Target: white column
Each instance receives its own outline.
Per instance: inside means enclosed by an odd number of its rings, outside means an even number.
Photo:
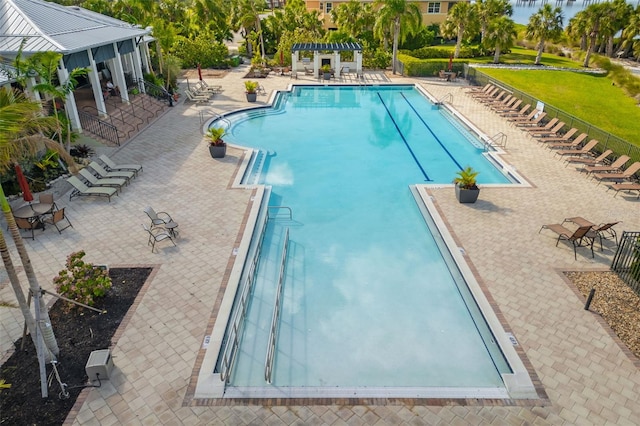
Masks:
[[[33,91],[33,86],[36,85],[36,81],[34,77],[28,77],[26,81],[28,96],[34,100],[40,102],[41,100],[40,93],[37,91]]]
[[[113,43],[114,50],[115,52],[115,56],[112,60],[113,68],[113,73],[112,78],[114,79],[113,84],[119,88],[121,97],[123,102],[129,103],[129,99],[126,80],[124,74],[124,72],[121,57],[118,48],[117,43]]]
[[[140,55],[139,46],[135,44],[135,39],[133,41],[135,48],[132,53],[133,65],[133,69],[136,80],[142,81],[144,78],[141,66],[141,60]],[[139,84],[138,86],[141,92],[145,93],[144,84]]]
[[[335,77],[338,78],[340,77],[341,64],[340,59],[340,52],[338,51],[334,51],[335,59]]]
[[[82,131],[74,95],[72,91],[66,95],[65,107],[72,129],[73,129],[81,133]],[[69,79],[69,74],[64,64],[64,62],[61,57],[57,71],[58,77],[60,82],[66,83]]]
[[[357,76],[362,76],[362,53],[361,51],[357,51],[355,52],[356,58],[356,68]]]
[[[297,68],[299,56],[299,52],[297,50],[296,52],[292,52],[292,65],[291,70],[292,74],[291,75],[296,77],[297,79]]]
[[[88,75],[90,80],[95,101],[97,110],[100,117],[106,117],[107,115],[106,105],[105,105],[101,83],[97,68],[90,49],[88,49],[87,52],[89,58],[90,64]]]
[[[314,78],[319,78],[319,67],[320,69],[319,62],[318,51],[314,51],[313,56],[314,62]]]

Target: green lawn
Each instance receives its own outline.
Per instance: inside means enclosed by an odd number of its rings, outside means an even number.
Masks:
[[[487,68],[480,70],[484,73],[540,100],[592,124],[625,140],[640,147],[640,109],[633,98],[627,96],[621,88],[613,85],[611,80],[602,75],[597,75],[564,71],[511,70]]]

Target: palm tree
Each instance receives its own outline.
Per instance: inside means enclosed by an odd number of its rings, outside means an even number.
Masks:
[[[40,104],[29,100],[20,92],[3,88],[0,93],[0,172],[6,171],[19,159],[28,154],[33,154],[44,146],[56,150],[69,164],[73,164],[73,160],[60,145],[42,135],[47,132],[57,128],[57,122],[51,117],[42,117]],[[59,351],[46,306],[42,298],[42,292],[27,251],[3,192],[0,188],[0,204],[26,274],[31,295],[35,300],[41,322],[40,326],[46,347],[50,353],[45,354],[46,359],[51,360],[58,355]],[[10,276],[11,282],[33,340],[36,335],[35,324],[24,298],[19,282]],[[13,269],[4,237],[0,236],[0,251],[6,268],[8,272]],[[34,344],[38,347],[37,343],[34,339]]]
[[[35,71],[39,76],[40,82],[33,86],[33,90],[52,97],[52,106],[54,114],[58,124],[57,133],[60,145],[64,147],[62,126],[56,100],[60,99],[63,103],[66,102],[68,96],[75,88],[77,84],[77,78],[87,74],[86,69],[81,68],[77,68],[71,71],[66,81],[59,82],[57,74],[58,67],[63,55],[52,51],[45,52],[37,52],[27,59],[28,69]],[[70,150],[71,138],[71,134],[70,119],[65,108],[66,128],[67,144],[66,148],[67,152]]]
[[[477,0],[475,4],[476,9],[481,28],[481,41],[484,41],[488,27],[494,19],[504,16],[511,16],[513,12],[513,8],[509,0]]]
[[[587,47],[588,29],[588,24],[584,10],[577,13],[574,17],[570,19],[569,23],[566,29],[567,34],[573,40],[579,39],[580,49],[586,51]]]
[[[583,14],[582,18],[585,22],[586,33],[588,34],[588,46],[583,65],[584,67],[588,67],[591,56],[595,50],[598,39],[603,24],[606,26],[608,22],[608,10],[610,5],[607,3],[601,3],[597,4],[593,4],[589,6],[581,12]]]
[[[469,3],[465,2],[458,2],[451,8],[445,21],[440,26],[441,33],[444,37],[451,38],[457,38],[454,54],[454,59],[459,57],[462,41],[469,36],[477,34],[478,25],[479,23],[475,7]]]
[[[332,21],[337,25],[342,32],[354,38],[357,38],[366,31],[371,29],[375,22],[375,17],[370,3],[363,3],[357,0],[349,0],[349,2],[340,4],[331,10]]]
[[[506,16],[502,16],[491,21],[487,29],[483,43],[486,47],[495,49],[494,58],[494,63],[499,63],[500,54],[503,49],[507,50],[512,47],[517,35],[514,21]]]
[[[252,30],[257,34],[258,40],[260,46],[261,60],[264,66],[265,56],[266,56],[265,51],[263,35],[261,25],[260,12],[265,3],[258,0],[239,0],[231,15],[231,19],[239,27],[243,28],[243,34],[247,40],[250,40],[249,34]],[[249,45],[248,52],[250,55],[253,49]]]
[[[623,41],[622,46],[625,49],[624,56],[628,56],[629,52],[636,50],[636,48],[640,46],[640,44],[637,39],[637,36],[640,35],[640,4],[632,13],[629,18],[629,23],[623,31],[622,36]],[[635,55],[637,59],[639,55]]]
[[[396,75],[398,43],[405,38],[408,32],[412,34],[418,31],[422,22],[422,16],[419,6],[415,3],[409,2],[406,0],[376,0],[374,4],[378,9],[377,25],[379,21],[381,27],[392,28],[393,36],[392,61],[392,72]]]
[[[546,41],[557,41],[562,34],[563,28],[563,22],[562,9],[559,7],[552,8],[550,4],[544,4],[538,11],[530,17],[526,32],[527,38],[538,41],[538,51],[534,65],[540,65],[541,58],[543,53]]]
[[[617,49],[614,49],[614,37],[619,31],[623,31],[629,24],[633,11],[633,7],[624,0],[614,0],[610,3],[609,12],[609,18],[607,27],[603,34],[606,38],[606,52],[607,56],[612,57]]]

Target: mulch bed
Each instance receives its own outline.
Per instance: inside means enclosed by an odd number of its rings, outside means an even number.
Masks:
[[[109,348],[112,344],[111,339],[122,321],[153,268],[113,268],[108,271],[113,285],[106,295],[96,301],[96,308],[107,310],[104,314],[81,308],[68,309],[68,303],[59,300],[54,303],[49,312],[54,331],[60,351],[57,368],[63,383],[68,385],[69,398],[59,399],[61,389],[54,375],[49,388],[49,396],[43,400],[41,394],[39,370],[37,356],[31,338],[27,335],[23,351],[20,349],[22,338],[15,342],[15,351],[11,356],[0,368],[0,378],[12,387],[0,390],[0,425],[59,425],[63,423],[88,379],[85,373],[85,366],[92,351]],[[51,366],[47,365],[47,378],[53,373]]]
[[[598,314],[603,318],[620,339],[636,357],[640,358],[640,297],[613,272],[565,272],[567,277],[577,288],[584,297],[588,297],[590,290],[595,287],[595,294],[591,304],[589,310]]]

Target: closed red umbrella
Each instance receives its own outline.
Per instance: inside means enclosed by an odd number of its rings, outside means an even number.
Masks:
[[[198,76],[200,81],[204,80],[203,79],[202,76],[202,72],[200,63],[198,63],[197,66]]]
[[[24,201],[29,202],[33,201],[34,199],[25,176],[24,175],[20,166],[17,163],[15,166],[15,170],[18,182],[23,194]]]
[[[448,71],[450,72],[452,71],[453,61],[453,57],[454,56],[450,55],[448,67]]]

